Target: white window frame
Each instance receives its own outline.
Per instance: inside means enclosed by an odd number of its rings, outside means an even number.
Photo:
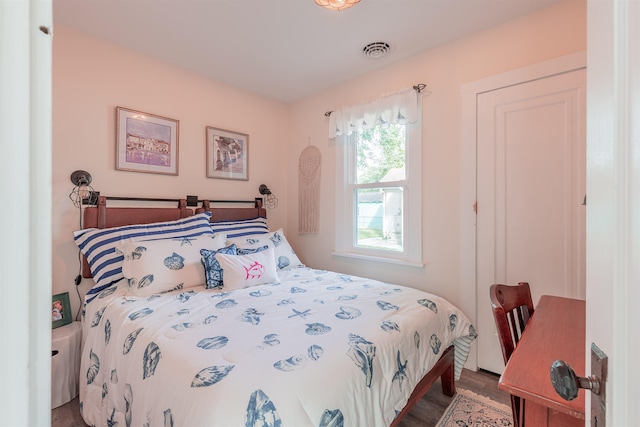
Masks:
[[[388,182],[371,184],[370,187],[400,187],[404,189],[403,200],[403,251],[396,251],[380,249],[366,248],[356,246],[356,231],[355,189],[364,187],[355,185],[356,168],[355,163],[355,143],[356,133],[336,137],[336,179],[335,202],[335,251],[331,254],[338,256],[405,265],[416,267],[423,267],[422,254],[422,163],[421,119],[414,123],[406,123],[406,162],[405,167],[406,179],[402,181]]]

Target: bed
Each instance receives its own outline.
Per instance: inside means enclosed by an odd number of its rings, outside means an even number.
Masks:
[[[107,207],[106,197],[101,196],[96,207],[85,208],[84,228],[73,236],[86,259],[82,274],[95,282],[83,305],[83,341],[80,378],[80,409],[85,422],[94,426],[366,426],[395,426],[440,376],[444,394],[455,394],[454,378],[458,378],[477,331],[462,312],[448,301],[424,291],[350,275],[310,268],[301,263],[281,230],[268,230],[265,211],[259,203],[250,208],[214,208],[205,200],[200,208],[188,208],[184,199],[173,208],[137,208]],[[100,238],[104,247],[91,249]],[[117,249],[106,255],[109,244]]]

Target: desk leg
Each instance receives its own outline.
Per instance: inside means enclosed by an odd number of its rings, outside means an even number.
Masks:
[[[525,427],[541,427],[545,426],[550,427],[583,427],[585,424],[584,420],[579,419],[563,413],[552,410],[542,405],[529,401],[525,401]]]
[[[524,427],[528,426],[533,427],[540,426],[538,427],[547,426],[547,408],[531,401],[525,400],[524,403],[524,414],[525,418],[524,423]]]

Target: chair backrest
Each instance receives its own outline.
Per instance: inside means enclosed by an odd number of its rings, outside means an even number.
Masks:
[[[490,298],[494,317],[502,350],[504,362],[506,364],[514,350],[522,334],[529,319],[534,312],[534,308],[529,285],[527,282],[520,282],[516,285],[493,284],[490,288]]]

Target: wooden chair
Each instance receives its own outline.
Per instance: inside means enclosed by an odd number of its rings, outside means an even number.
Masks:
[[[506,364],[518,343],[529,319],[534,314],[534,308],[529,285],[527,282],[520,282],[516,285],[493,284],[490,288],[490,298],[495,322],[505,364]],[[515,427],[524,427],[524,402],[519,397],[511,395],[511,403]]]

